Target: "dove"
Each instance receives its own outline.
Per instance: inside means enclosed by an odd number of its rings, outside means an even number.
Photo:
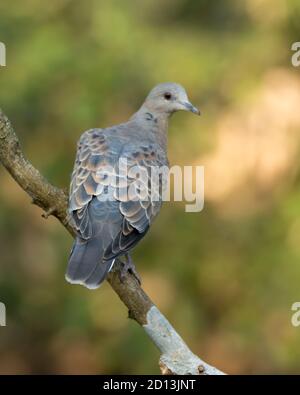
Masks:
[[[76,237],[70,255],[65,279],[72,284],[80,284],[90,289],[97,289],[105,279],[117,259],[122,263],[120,277],[122,281],[128,271],[140,280],[131,257],[130,252],[147,233],[153,221],[158,214],[162,204],[162,182],[161,177],[154,183],[150,174],[150,169],[168,166],[167,147],[168,120],[172,114],[180,110],[187,111],[200,115],[200,111],[190,103],[185,89],[177,83],[161,83],[153,88],[138,111],[125,123],[101,129],[97,128],[88,130],[82,134],[77,145],[77,153],[71,180],[69,199],[69,214],[76,233]],[[144,169],[142,181],[140,175],[131,171],[137,167]],[[121,166],[122,161],[127,165]],[[120,257],[126,258],[123,262]]]

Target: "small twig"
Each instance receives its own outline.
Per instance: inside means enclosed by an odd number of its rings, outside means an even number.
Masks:
[[[51,215],[55,215],[54,214],[56,211],[57,210],[56,207],[50,207],[49,209],[42,214],[42,217],[45,219],[49,219],[47,218]]]
[[[121,281],[117,268],[109,274],[107,280],[129,310],[129,317],[139,323],[161,352],[160,367],[163,374],[193,374],[220,375],[224,373],[206,363],[192,353],[182,339],[143,290],[134,276],[127,274]],[[40,173],[24,156],[20,148],[19,140],[8,119],[0,109],[0,161],[15,180],[32,199],[33,203],[44,210],[43,218],[53,215],[59,220],[72,236],[76,235],[67,212],[67,205],[68,197],[66,191],[58,188],[49,183]]]

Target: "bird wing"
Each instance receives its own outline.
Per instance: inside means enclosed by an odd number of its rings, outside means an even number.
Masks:
[[[79,236],[85,239],[89,239],[93,234],[92,224],[88,209],[90,203],[94,196],[98,196],[103,192],[104,184],[101,179],[97,176],[97,169],[104,167],[113,162],[114,158],[114,152],[109,149],[106,136],[101,129],[92,129],[84,133],[79,140],[77,148],[77,154],[71,179],[69,199],[69,210],[73,219],[74,224]]]
[[[164,183],[164,178],[159,176],[153,181],[151,170],[167,164],[164,154],[160,149],[153,144],[146,142],[139,144],[127,144],[119,138],[115,139],[113,133],[107,134],[101,129],[94,129],[84,133],[78,144],[78,149],[71,183],[69,208],[73,218],[75,227],[80,237],[87,240],[100,232],[105,232],[101,219],[105,213],[107,217],[108,201],[118,203],[113,205],[114,211],[110,209],[110,218],[106,218],[105,223],[111,221],[115,223],[121,220],[121,224],[117,232],[115,227],[109,243],[106,247],[104,258],[110,259],[127,251],[135,245],[147,231],[150,224],[158,213],[162,202],[162,190]],[[120,167],[119,157],[126,161],[126,169]],[[143,177],[136,177],[139,170],[143,173]],[[97,215],[95,215],[95,207],[97,207]]]

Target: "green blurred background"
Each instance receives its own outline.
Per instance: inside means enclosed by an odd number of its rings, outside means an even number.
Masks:
[[[203,112],[202,119],[182,112],[171,119],[169,134],[169,157],[172,164],[205,165],[205,209],[199,213],[185,213],[183,203],[166,203],[150,233],[132,254],[142,276],[144,288],[195,352],[208,362],[229,373],[300,373],[300,329],[291,325],[291,304],[300,300],[300,69],[291,66],[291,44],[300,40],[300,2],[296,0],[222,0],[139,0],[123,1],[20,0],[0,2],[0,40],[7,46],[7,67],[0,68],[0,106],[13,122],[27,157],[56,185],[68,187],[77,140],[84,129],[106,126],[124,121],[137,109],[152,86],[159,82],[176,81],[185,86],[190,98]],[[7,327],[0,328],[0,373],[158,373],[158,352],[138,325],[127,318],[127,311],[107,283],[95,292],[65,283],[64,274],[72,239],[54,218],[42,219],[40,209],[30,204],[30,199],[0,167],[0,301],[7,305]]]

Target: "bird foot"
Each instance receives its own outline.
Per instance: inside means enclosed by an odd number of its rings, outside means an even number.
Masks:
[[[139,274],[138,273],[134,263],[130,255],[126,254],[125,257],[126,261],[125,262],[121,261],[120,280],[123,283],[125,280],[126,275],[128,272],[134,276],[140,285],[141,285],[141,279]]]

